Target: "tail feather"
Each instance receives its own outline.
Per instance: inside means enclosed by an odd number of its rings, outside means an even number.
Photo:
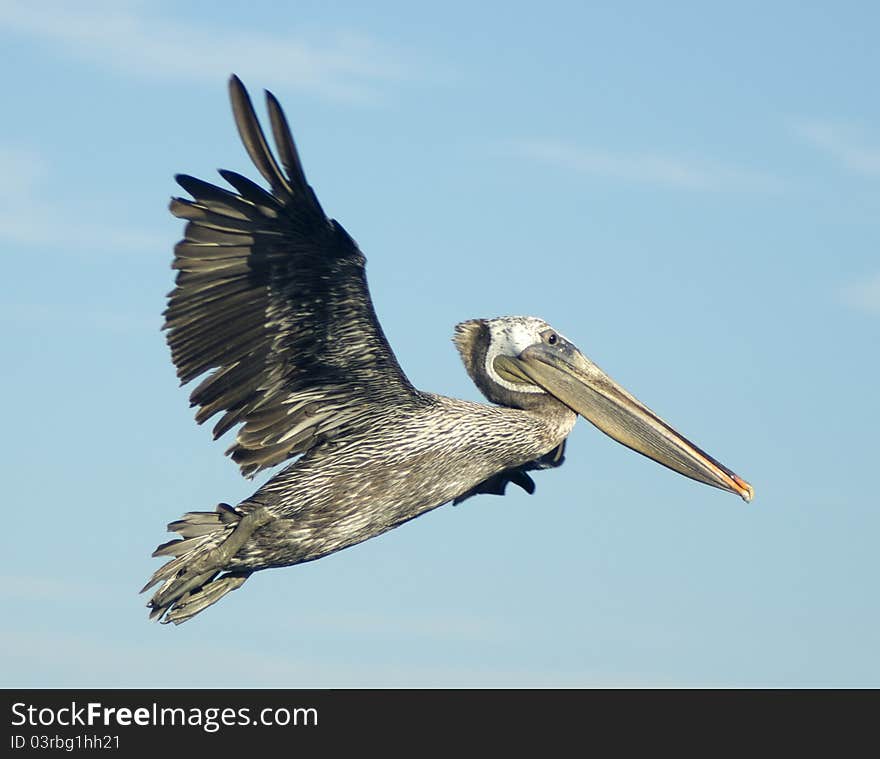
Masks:
[[[157,547],[152,554],[152,557],[170,556],[174,557],[178,557],[191,552],[205,542],[202,536],[185,539],[174,539]]]
[[[172,532],[176,532],[183,538],[197,537],[215,532],[220,525],[236,525],[241,518],[241,514],[227,504],[221,503],[214,512],[190,512],[184,515],[181,519],[169,524],[166,528]]]
[[[180,624],[219,600],[229,592],[241,586],[252,572],[245,570],[223,571],[231,558],[256,529],[272,518],[262,509],[245,514],[226,504],[219,504],[215,512],[191,512],[167,526],[169,530],[177,533],[181,537],[160,545],[152,555],[174,557],[155,572],[141,591],[146,591],[161,582],[147,605],[151,609],[150,618],[166,623]]]
[[[230,572],[217,577],[217,572],[208,576],[212,579],[203,582],[197,590],[187,592],[175,600],[172,608],[165,606],[157,606],[153,608],[150,614],[151,619],[160,616],[164,613],[163,623],[173,622],[175,624],[180,624],[216,602],[229,592],[241,586],[252,572]]]

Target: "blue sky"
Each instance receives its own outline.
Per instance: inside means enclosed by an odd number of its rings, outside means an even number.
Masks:
[[[0,322],[3,334],[4,476],[2,684],[9,686],[880,686],[876,485],[880,308],[880,104],[876,96],[880,14],[875,3],[739,3],[711,10],[705,3],[288,3],[122,3],[36,4],[0,1],[5,116],[0,122]],[[673,474],[578,423],[561,470],[536,474],[537,491],[443,507],[377,539],[308,565],[256,574],[241,590],[180,628],[150,624],[138,589],[160,561],[148,556],[179,514],[245,498],[259,484],[241,479],[208,430],[195,425],[160,332],[172,247],[183,227],[165,209],[178,171],[214,180],[217,167],[254,174],[236,137],[225,82],[234,70],[255,93],[270,87],[286,108],[311,182],[329,214],[340,219],[364,249],[375,306],[403,367],[418,387],[477,400],[449,339],[456,321],[522,312],[544,317],[635,395],[756,487],[753,504]]]

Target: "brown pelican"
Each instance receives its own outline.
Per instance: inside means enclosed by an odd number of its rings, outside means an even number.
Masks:
[[[158,547],[153,556],[173,557],[153,574],[143,591],[160,583],[149,603],[152,617],[180,624],[240,586],[255,571],[314,560],[380,534],[441,505],[482,493],[503,494],[508,482],[534,492],[530,471],[561,465],[566,440],[579,414],[622,444],[690,478],[752,499],[752,487],[681,435],[610,378],[555,329],[536,317],[476,319],[457,324],[453,338],[469,375],[492,405],[467,402],[415,389],[402,371],[377,320],[367,287],[364,255],[339,222],[327,218],[306,179],[283,111],[272,93],[266,93],[269,118],[280,165],[269,147],[244,86],[234,75],[229,83],[233,114],[244,146],[270,191],[234,172],[219,171],[235,192],[181,174],[175,179],[194,199],[173,198],[169,210],[189,222],[175,252],[176,283],[165,313],[168,344],[182,385],[213,369],[190,395],[199,424],[221,412],[214,438],[241,424],[229,453],[246,477],[292,458],[299,457],[237,506],[221,504],[211,512],[191,512],[167,526],[180,537]]]

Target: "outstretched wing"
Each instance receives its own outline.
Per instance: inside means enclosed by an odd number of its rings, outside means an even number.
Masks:
[[[233,75],[229,84],[233,111],[240,136],[254,164],[272,188],[269,192],[235,172],[219,171],[236,193],[183,174],[175,179],[194,199],[173,198],[169,210],[187,221],[184,239],[175,246],[176,286],[169,296],[165,325],[172,358],[182,385],[210,370],[214,370],[190,395],[199,424],[224,411],[214,428],[215,439],[242,422],[230,453],[246,477],[368,423],[378,405],[423,402],[396,361],[375,315],[365,277],[365,259],[355,243],[336,220],[328,220],[306,179],[283,111],[274,96],[267,92],[267,107],[282,169],[272,154],[242,82]]]

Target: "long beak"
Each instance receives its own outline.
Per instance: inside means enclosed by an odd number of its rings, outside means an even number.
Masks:
[[[495,369],[504,377],[515,382],[527,382],[536,384],[568,406],[615,440],[667,467],[697,481],[740,495],[747,502],[752,500],[754,493],[752,486],[685,438],[609,377],[571,344],[552,346],[541,344],[530,346],[517,357],[499,356],[494,359]]]

